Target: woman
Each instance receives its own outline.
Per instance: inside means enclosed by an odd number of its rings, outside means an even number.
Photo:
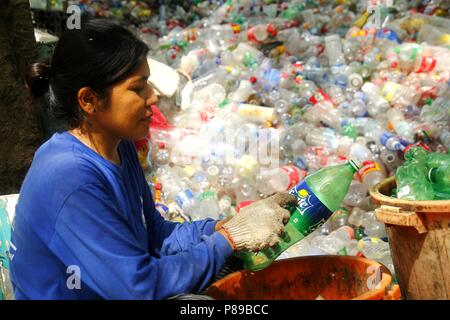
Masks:
[[[127,30],[112,22],[93,20],[82,24],[81,29],[67,31],[60,39],[53,56],[51,67],[34,64],[29,85],[36,97],[47,92],[55,116],[66,119],[70,126],[68,131],[55,134],[38,149],[22,186],[13,226],[11,250],[11,277],[17,299],[163,299],[182,293],[200,292],[208,286],[235,250],[255,250],[275,244],[289,217],[289,212],[281,207],[294,199],[291,195],[279,194],[253,204],[228,221],[215,221],[211,219],[183,224],[165,221],[156,211],[132,142],[145,136],[152,116],[151,105],[158,103],[155,93],[147,81],[150,73],[146,58],[148,47]]]

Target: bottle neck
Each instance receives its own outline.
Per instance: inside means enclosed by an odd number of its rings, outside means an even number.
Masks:
[[[428,177],[429,181],[433,182],[431,183],[436,183],[437,179],[436,181],[436,176],[437,168],[431,168],[428,173]]]
[[[354,160],[349,160],[348,163],[352,169],[353,171],[353,173],[355,173],[359,170],[361,166]]]

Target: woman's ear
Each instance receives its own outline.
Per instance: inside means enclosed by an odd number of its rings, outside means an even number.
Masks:
[[[80,89],[79,88],[77,95],[78,103],[81,109],[87,114],[91,115],[96,113],[100,105],[100,98],[97,93],[90,88],[88,87],[84,87]]]

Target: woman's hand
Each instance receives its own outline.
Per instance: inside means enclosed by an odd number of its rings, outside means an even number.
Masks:
[[[284,226],[288,221],[290,217],[290,212],[282,207],[289,203],[295,204],[296,200],[295,196],[285,193],[278,193],[270,197],[256,202],[244,208],[237,214],[228,221],[224,220],[220,226],[216,225],[216,229],[226,238],[234,250],[242,250],[257,251],[274,245],[279,242],[279,236],[284,230]]]

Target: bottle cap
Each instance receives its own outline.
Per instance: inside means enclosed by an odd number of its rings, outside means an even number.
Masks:
[[[236,211],[239,213],[241,209],[253,203],[255,201],[251,200],[247,200],[249,201],[244,201],[240,203],[239,204],[236,208]]]

